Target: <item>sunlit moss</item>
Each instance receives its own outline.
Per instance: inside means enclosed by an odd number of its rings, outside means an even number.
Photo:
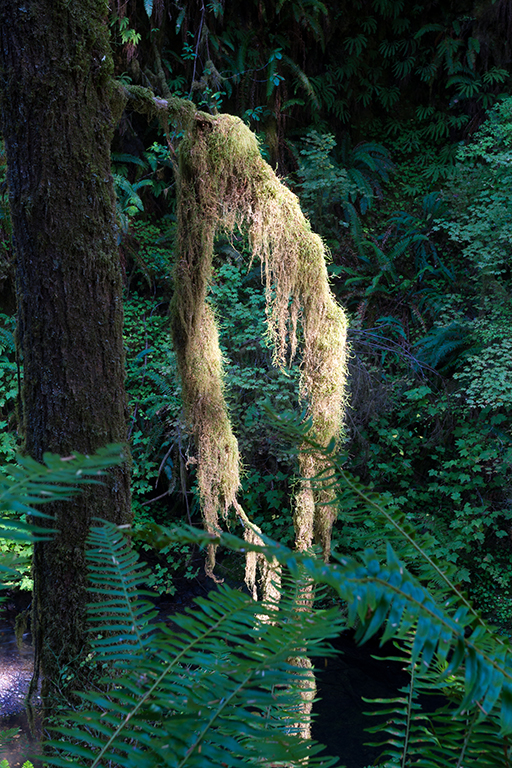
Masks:
[[[237,118],[225,115],[213,116],[197,113],[180,148],[178,222],[179,226],[173,328],[185,406],[197,444],[199,485],[206,526],[210,531],[218,527],[218,513],[226,514],[231,506],[240,514],[236,496],[240,484],[238,445],[233,434],[223,392],[222,362],[214,316],[207,302],[208,285],[211,278],[214,236],[219,231],[231,234],[237,228],[247,230],[254,258],[260,258],[265,285],[269,334],[274,344],[274,363],[282,367],[297,353],[299,324],[301,328],[301,396],[308,404],[312,437],[323,446],[339,438],[342,426],[346,372],[346,318],[329,288],[324,245],[302,213],[297,197],[282,183],[261,156],[255,135]],[[333,515],[328,492],[315,492],[309,481],[322,470],[322,460],[311,451],[301,459],[302,480],[295,501],[296,544],[301,550],[310,547],[315,535],[328,554]]]

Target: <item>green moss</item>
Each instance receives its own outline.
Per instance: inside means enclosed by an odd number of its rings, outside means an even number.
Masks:
[[[343,418],[346,369],[346,318],[330,291],[325,263],[326,253],[321,239],[313,233],[300,208],[298,200],[278,179],[261,157],[256,138],[238,118],[222,115],[213,117],[197,113],[180,148],[178,223],[179,255],[176,268],[176,290],[173,311],[173,331],[187,414],[197,443],[199,484],[207,529],[213,530],[218,524],[218,513],[226,514],[230,506],[242,517],[236,498],[239,482],[238,446],[232,431],[224,398],[222,364],[214,318],[206,302],[207,290],[211,275],[214,233],[218,231],[231,232],[238,227],[247,229],[255,257],[261,258],[265,278],[269,332],[275,346],[274,358],[277,365],[284,366],[288,355],[293,357],[297,348],[297,326],[300,321],[303,336],[301,394],[308,403],[312,422],[312,437],[324,446],[340,436]],[[314,492],[309,481],[323,469],[323,459],[310,452],[300,460],[304,479],[296,496],[295,513],[296,543],[301,550],[311,546],[315,532],[328,554],[333,515],[328,491]]]

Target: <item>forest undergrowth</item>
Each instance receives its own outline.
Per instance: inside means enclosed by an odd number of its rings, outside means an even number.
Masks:
[[[349,315],[349,402],[341,451],[332,459],[336,475],[336,523],[331,537],[336,563],[357,561],[363,569],[398,567],[386,547],[395,545],[396,523],[440,562],[436,574],[424,572],[419,554],[406,561],[415,589],[432,591],[434,603],[445,571],[464,606],[466,597],[498,631],[492,642],[512,634],[512,398],[510,172],[512,117],[508,47],[503,31],[512,18],[511,4],[502,0],[467,8],[453,2],[434,10],[426,2],[409,7],[398,0],[355,3],[354,13],[317,2],[249,3],[241,16],[229,3],[211,2],[194,9],[174,3],[146,0],[132,4],[112,3],[111,26],[117,75],[123,83],[150,86],[164,99],[171,94],[191,98],[205,113],[236,113],[257,133],[261,153],[293,192],[329,251],[330,288]],[[183,414],[182,388],[169,323],[177,248],[175,152],[183,136],[127,111],[114,140],[112,165],[117,196],[120,256],[125,278],[125,336],[135,549],[147,567],[137,586],[171,598],[194,581],[205,566],[200,533],[160,534],[169,524],[200,526],[201,514],[195,448]],[[286,548],[294,545],[293,502],[300,476],[298,443],[305,427],[299,397],[301,356],[290,366],[272,366],[273,348],[266,328],[265,295],[260,265],[252,262],[251,242],[243,231],[216,235],[208,303],[219,326],[227,404],[242,459],[240,503],[264,534]],[[489,671],[488,690],[478,677],[486,665],[466,647],[466,674],[478,678],[473,699],[455,665],[462,639],[450,655],[432,660],[420,614],[403,631],[397,653],[412,670],[409,688],[381,707],[406,719],[406,731],[386,737],[381,765],[436,765],[449,758],[467,766],[510,765],[508,741],[492,757],[501,728],[494,716],[481,720],[477,710],[503,684],[505,713],[510,695],[507,672]],[[17,415],[23,371],[16,354],[11,235],[3,164],[0,194],[0,466],[13,462],[19,445]],[[0,537],[0,556],[17,563],[17,573],[5,577],[10,589],[31,588],[29,542]],[[228,535],[220,539],[218,571],[231,584],[243,581],[241,545]],[[369,616],[358,615],[362,635],[369,624],[373,631],[395,610],[367,590]],[[420,693],[443,690],[449,708],[430,719],[417,708]],[[351,602],[331,585],[321,609],[333,600]],[[321,583],[320,564],[306,565]],[[268,544],[274,556],[281,557],[279,546]],[[421,653],[426,654],[428,670],[421,668]],[[470,714],[459,702],[476,704]]]

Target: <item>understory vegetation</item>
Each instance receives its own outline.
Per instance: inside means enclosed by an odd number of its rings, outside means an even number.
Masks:
[[[102,680],[69,718],[54,724],[51,764],[88,766],[336,765],[303,735],[301,707],[313,690],[307,658],[330,654],[329,640],[351,627],[362,642],[377,634],[390,641],[410,680],[396,697],[369,704],[387,724],[374,727],[380,766],[504,768],[512,763],[512,677],[509,642],[512,631],[512,98],[510,56],[512,1],[405,4],[402,0],[359,0],[351,5],[299,0],[187,3],[164,0],[111,1],[110,23],[117,79],[127,86],[150,87],[159,98],[184,97],[209,116],[236,114],[257,136],[260,154],[281,180],[284,200],[293,191],[325,247],[330,292],[348,314],[347,408],[343,423],[337,411],[323,441],[307,411],[305,333],[283,322],[278,334],[267,329],[276,295],[292,316],[291,289],[283,298],[254,254],[269,247],[254,235],[260,212],[252,200],[249,213],[222,212],[231,222],[215,231],[205,306],[218,325],[225,401],[241,460],[239,502],[263,537],[249,542],[235,518],[223,522],[229,533],[217,533],[214,517],[201,533],[204,493],[188,398],[180,376],[181,350],[172,342],[171,321],[180,251],[175,154],[187,139],[179,129],[126,110],[111,149],[117,203],[119,253],[124,272],[125,343],[134,520],[129,536],[98,521],[89,538],[92,584],[104,584],[117,625],[91,612],[94,643],[90,663]],[[0,574],[7,589],[31,589],[29,514],[42,489],[19,494],[10,505],[2,482],[41,473],[47,493],[57,493],[52,483],[73,481],[53,456],[44,473],[26,458],[15,468],[23,361],[17,357],[12,248],[4,165],[0,165],[0,497],[5,515],[0,524]],[[328,564],[317,550],[294,551],[302,474],[309,465],[334,523]],[[255,603],[241,588],[246,550],[280,564],[284,574],[279,605]],[[175,620],[177,627],[155,627],[151,599],[174,599],[204,583],[207,557],[211,574],[226,581]],[[114,460],[108,452],[98,459],[77,458],[80,470],[95,472]],[[234,209],[242,187],[223,177],[214,183],[228,185]],[[313,609],[300,610],[313,583],[317,591]],[[190,187],[190,205],[202,203],[198,186]],[[315,543],[327,551],[325,532],[317,527]],[[344,370],[344,352],[340,346],[334,363]]]
[[[383,742],[382,765],[416,764],[425,766],[466,765],[508,765],[508,736],[512,731],[510,644],[488,626],[453,580],[456,570],[437,556],[435,540],[429,534],[419,534],[386,499],[354,482],[334,455],[325,456],[330,472],[324,479],[340,498],[343,487],[349,488],[364,508],[387,532],[386,540],[373,538],[372,545],[356,556],[334,554],[329,566],[313,552],[300,552],[268,539],[260,546],[230,534],[215,535],[186,526],[168,528],[154,524],[134,534],[161,550],[174,544],[223,545],[232,552],[263,551],[268,559],[280,562],[284,573],[278,601],[257,602],[242,590],[222,584],[169,623],[154,624],[157,613],[143,589],[148,574],[123,531],[111,523],[94,522],[88,541],[90,591],[103,596],[103,604],[90,603],[89,619],[94,638],[87,664],[92,683],[89,692],[80,694],[82,706],[62,709],[57,722],[47,723],[52,740],[46,742],[45,760],[49,765],[198,766],[215,765],[338,766],[338,759],[323,756],[322,747],[303,733],[310,715],[303,705],[315,693],[309,655],[327,657],[335,652],[327,641],[350,627],[356,627],[356,637],[362,644],[379,632],[383,642],[394,638],[409,681],[397,698],[371,701],[375,714],[392,717],[372,730],[380,739],[389,729],[390,739]],[[46,455],[44,466],[26,458],[6,467],[0,482],[0,500],[5,510],[0,529],[3,541],[27,541],[49,531],[8,514],[21,511],[38,521],[37,505],[78,492],[75,485],[101,481],[102,471],[125,458],[114,445],[91,457]],[[312,584],[316,584],[316,606],[304,602]],[[2,580],[9,577],[10,565],[2,564]]]

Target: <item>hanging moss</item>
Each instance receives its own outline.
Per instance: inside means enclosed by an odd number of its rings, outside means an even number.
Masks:
[[[179,149],[178,188],[178,256],[175,274],[175,292],[172,311],[172,330],[181,380],[185,410],[197,447],[198,480],[205,525],[210,532],[219,528],[219,514],[225,517],[231,507],[246,527],[246,539],[260,542],[258,529],[251,523],[237,501],[240,478],[240,458],[223,391],[222,361],[215,318],[206,298],[211,278],[214,238],[217,233],[231,234],[237,229],[247,230],[254,258],[260,258],[266,293],[268,332],[274,346],[274,363],[281,367],[297,353],[299,324],[302,328],[300,398],[308,404],[311,437],[324,448],[339,439],[344,415],[346,371],[346,317],[330,290],[326,265],[326,249],[320,237],[313,233],[296,197],[277,177],[271,167],[262,159],[256,137],[239,118],[227,115],[211,115],[198,111],[191,102],[174,97],[164,101],[143,87],[131,86],[124,93],[138,111],[159,116],[165,131],[170,120],[185,134]],[[297,549],[308,549],[315,539],[322,544],[325,556],[329,555],[331,531],[335,513],[329,490],[314,481],[325,468],[323,456],[305,450],[300,459],[301,478],[295,495],[294,518]],[[251,592],[256,593],[256,560],[249,558],[246,578]],[[274,568],[258,563],[265,573],[263,591],[272,591],[268,584]],[[214,551],[210,550],[208,567],[211,572],[214,564]]]
[[[226,115],[212,116],[197,112],[188,126],[188,132],[180,148],[178,220],[178,256],[173,314],[173,333],[183,386],[184,404],[197,443],[199,484],[206,527],[213,531],[219,526],[218,513],[226,514],[231,506],[240,514],[236,496],[240,484],[238,447],[231,426],[223,392],[222,364],[214,318],[206,298],[212,271],[213,243],[216,232],[232,233],[237,227],[248,230],[254,258],[260,258],[266,290],[268,328],[274,347],[274,362],[282,367],[296,354],[298,323],[302,328],[301,398],[308,402],[312,437],[323,446],[339,438],[343,418],[346,371],[346,319],[343,310],[337,305],[329,286],[324,245],[302,213],[297,197],[282,183],[261,157],[255,135],[237,118]],[[300,550],[310,547],[316,535],[327,555],[334,513],[327,490],[315,491],[310,482],[323,468],[322,458],[308,451],[301,459],[302,480],[295,501],[296,544]]]

